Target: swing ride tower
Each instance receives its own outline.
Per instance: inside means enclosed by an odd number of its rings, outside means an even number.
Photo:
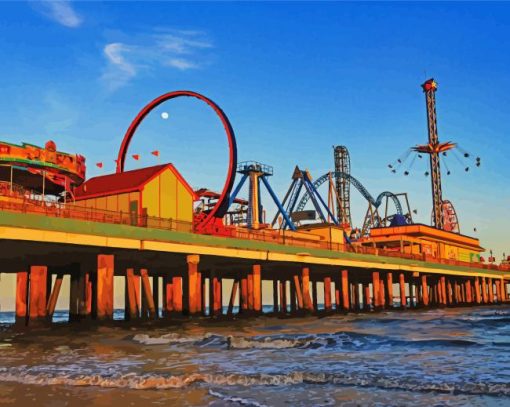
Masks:
[[[440,159],[440,154],[454,148],[455,144],[450,142],[440,143],[438,137],[436,111],[435,93],[437,89],[437,84],[433,79],[429,79],[421,85],[425,94],[426,101],[428,132],[428,144],[413,146],[413,150],[419,153],[428,154],[430,161],[431,183],[432,188],[433,210],[433,227],[440,229],[444,229],[444,219],[441,180]]]

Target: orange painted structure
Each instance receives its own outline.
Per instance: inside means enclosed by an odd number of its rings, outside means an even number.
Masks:
[[[449,260],[471,264],[480,262],[480,253],[484,250],[480,245],[478,239],[420,224],[412,224],[403,226],[371,229],[370,236],[361,242],[362,245],[382,249],[388,252],[392,251],[404,255],[421,255],[424,260]]]
[[[23,186],[25,190],[57,194],[65,190],[69,190],[73,187],[79,185],[84,181],[86,168],[84,157],[78,154],[70,154],[57,151],[56,144],[52,141],[47,141],[45,148],[26,143],[18,145],[0,141],[0,181],[8,182]]]

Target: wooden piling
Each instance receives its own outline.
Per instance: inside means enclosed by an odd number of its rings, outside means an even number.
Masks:
[[[248,299],[248,310],[252,313],[254,309],[254,290],[253,277],[253,273],[248,273],[247,277]]]
[[[472,302],[472,295],[471,282],[468,278],[465,282],[466,301],[469,304],[473,303]]]
[[[239,282],[238,280],[235,280],[233,284],[227,312],[227,316],[232,316],[233,314],[233,309],[235,305],[235,303]]]
[[[74,264],[71,266],[70,279],[69,314],[69,321],[72,322],[81,320],[87,316],[85,273],[82,269],[80,264]]]
[[[46,318],[47,302],[47,266],[30,266],[29,285],[29,323],[42,321]]]
[[[183,307],[183,303],[182,298],[183,300],[182,283],[182,277],[178,276],[174,276],[172,279],[172,284],[173,292],[172,296],[173,306],[173,312],[176,313],[182,313]]]
[[[133,268],[127,268],[126,271],[126,290],[125,288],[126,296],[126,306],[125,319],[130,320],[134,320],[139,318],[140,314],[140,303],[137,297],[136,287],[135,286],[137,282],[135,277]]]
[[[253,281],[253,307],[255,312],[259,314],[262,310],[262,293],[261,288],[262,290],[261,281],[261,265],[253,265],[252,269]]]
[[[487,304],[488,302],[488,296],[486,278],[484,277],[482,277],[482,293],[483,303]]]
[[[159,282],[160,276],[156,275],[152,275],[152,296],[154,304],[156,314],[155,318],[159,318],[160,301],[159,300]]]
[[[148,269],[141,269],[140,272],[144,298],[148,308],[149,318],[154,319],[156,318],[156,310],[154,301],[153,294],[148,275]]]
[[[191,315],[197,314],[199,312],[201,301],[201,297],[198,296],[198,290],[197,290],[199,282],[198,281],[198,266],[200,259],[200,255],[187,255],[186,258],[187,265],[188,291],[188,313]]]
[[[392,272],[388,272],[387,275],[387,304],[388,308],[393,308],[394,304],[393,303],[393,279]]]
[[[373,273],[372,271],[372,281],[373,299],[374,309],[378,309],[381,307],[380,294],[380,281],[379,272],[374,271]]]
[[[241,290],[240,295],[241,293],[241,311],[246,313],[247,311],[248,313],[248,279],[247,274],[243,274],[241,280]]]
[[[276,313],[277,313],[279,308],[278,309],[279,304],[278,297],[278,282],[277,278],[272,280],[273,284],[273,312]]]
[[[500,303],[502,302],[502,298],[501,287],[500,280],[496,280],[495,282],[496,288],[496,294],[497,300],[496,298],[496,303]]]
[[[172,278],[169,274],[163,276],[163,316],[167,318],[171,316],[174,310],[173,305],[173,289]]]
[[[329,311],[332,309],[331,294],[331,277],[327,276],[325,277],[324,278],[324,301],[325,311]]]
[[[344,311],[348,311],[350,307],[349,290],[348,288],[349,286],[348,270],[342,270],[341,272],[342,284],[342,297],[343,307]]]
[[[477,277],[475,277],[475,300],[477,304],[480,304],[481,302],[481,298],[480,285],[479,278]]]
[[[356,281],[356,283],[353,283],[354,291],[354,305],[353,307],[356,312],[360,311],[361,308],[360,303],[360,294],[359,285]]]
[[[217,276],[216,275],[212,278],[213,284],[213,288],[212,292],[213,292],[212,298],[213,304],[213,308],[212,306],[213,311],[212,315],[221,315],[222,313],[222,301],[221,294],[222,286],[221,279]]]
[[[95,317],[100,320],[113,320],[114,300],[114,255],[105,255],[101,254],[97,256],[97,271],[96,282],[97,286],[95,304],[96,304]]]
[[[488,300],[491,305],[494,301],[494,293],[493,284],[493,280],[492,278],[488,278],[488,284],[487,282],[488,288]]]
[[[295,287],[297,300],[299,309],[302,310],[304,309],[304,300],[302,292],[302,290],[298,275],[294,275],[294,285]]]
[[[447,305],[447,297],[446,282],[446,278],[445,276],[441,276],[440,279],[440,286],[442,301],[442,305],[445,306]]]
[[[196,285],[196,313],[198,314],[202,314],[203,308],[204,298],[203,300],[204,295],[203,290],[202,292],[203,282],[203,277],[201,272],[197,270]]]
[[[308,267],[303,267],[302,270],[301,274],[302,278],[302,290],[304,307],[309,311],[313,311],[314,309],[313,303],[312,300],[310,293],[310,282],[309,275],[310,271]]]
[[[280,280],[279,286],[280,300],[280,311],[282,314],[286,314],[287,312],[286,292],[286,284],[285,280]]]
[[[421,277],[422,297],[422,302],[423,306],[428,306],[429,304],[429,297],[427,281],[427,277],[426,275],[422,275]]]
[[[379,284],[379,299],[381,308],[384,308],[386,304],[385,285],[384,280],[382,279],[380,279]]]
[[[407,303],[405,287],[405,277],[404,273],[400,273],[399,276],[400,299],[401,308],[405,308],[407,307]]]
[[[371,301],[370,288],[370,284],[368,283],[363,283],[363,306],[364,310],[369,311],[371,307]]]
[[[317,282],[315,279],[312,283],[313,297],[313,309],[316,311],[318,311],[318,303],[317,286]]]
[[[293,316],[294,315],[297,309],[296,300],[296,289],[293,277],[289,282],[290,288],[289,292],[290,296],[290,312]]]
[[[15,321],[17,325],[26,325],[28,321],[27,319],[28,315],[28,272],[24,271],[16,272],[16,306],[15,310],[16,312]]]
[[[63,279],[63,274],[61,273],[57,273],[56,277],[55,282],[51,291],[50,297],[49,297],[47,305],[47,317],[50,322],[51,322],[55,310]]]

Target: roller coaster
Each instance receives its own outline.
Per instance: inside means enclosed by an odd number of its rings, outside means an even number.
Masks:
[[[318,178],[313,182],[313,186],[317,189],[328,180],[330,176],[334,177],[336,180],[341,179],[347,180],[351,185],[355,187],[366,200],[377,209],[382,203],[384,198],[388,198],[392,200],[395,206],[397,214],[403,215],[402,206],[397,196],[391,192],[385,191],[379,194],[375,200],[361,182],[349,174],[341,172],[333,172],[331,173],[327,173]],[[303,195],[296,208],[297,211],[302,211],[310,198],[310,194],[306,191]]]

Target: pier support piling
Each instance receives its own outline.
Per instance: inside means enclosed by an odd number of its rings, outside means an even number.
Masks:
[[[97,255],[97,275],[95,281],[96,287],[95,291],[96,295],[95,301],[95,315],[98,320],[113,320],[114,300],[114,255]]]
[[[405,285],[405,277],[404,273],[400,273],[399,276],[400,299],[400,304],[401,308],[405,309],[407,307],[407,303]]]
[[[27,319],[28,315],[28,272],[24,271],[16,272],[16,307],[15,309],[16,313],[15,320],[17,325],[26,325],[28,321]]]

